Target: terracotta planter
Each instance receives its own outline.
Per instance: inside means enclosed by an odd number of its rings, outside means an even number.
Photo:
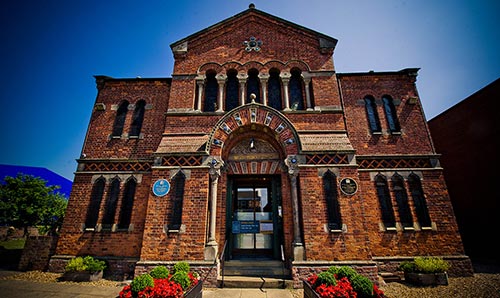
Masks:
[[[304,280],[303,283],[303,290],[304,298],[320,298],[319,294],[314,291],[311,286],[308,282]]]
[[[443,285],[448,285],[448,277],[446,272],[442,273],[411,273],[405,272],[404,274],[405,278],[405,282],[406,281],[414,285],[422,286]]]
[[[83,282],[96,281],[102,279],[103,273],[103,271],[99,271],[94,273],[84,272],[65,272],[61,278],[62,280],[67,281]]]
[[[184,295],[185,298],[202,298],[203,281],[201,280],[199,280],[197,284],[186,292]]]

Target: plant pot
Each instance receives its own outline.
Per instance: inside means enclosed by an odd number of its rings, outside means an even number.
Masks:
[[[405,275],[405,281],[406,281],[414,285],[421,286],[444,285],[448,285],[448,277],[446,272],[442,273],[411,273],[405,272],[404,277]]]
[[[303,297],[306,298],[320,298],[319,294],[315,292],[311,286],[307,281],[303,280]]]
[[[201,280],[199,280],[197,284],[193,287],[188,290],[184,295],[185,298],[202,298],[203,281]]]
[[[82,282],[96,281],[102,279],[103,273],[103,271],[100,271],[92,273],[86,272],[65,272],[61,278],[61,280],[67,281]]]

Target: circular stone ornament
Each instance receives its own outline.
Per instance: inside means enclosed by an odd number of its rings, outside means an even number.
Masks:
[[[155,196],[160,197],[167,195],[170,189],[170,183],[165,179],[158,179],[153,185],[152,190]]]
[[[351,178],[343,178],[340,183],[340,188],[343,193],[347,195],[353,195],[357,192],[358,188],[358,186],[355,180]]]

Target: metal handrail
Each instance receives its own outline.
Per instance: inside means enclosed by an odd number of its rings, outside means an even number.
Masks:
[[[285,288],[286,287],[285,282],[285,262],[284,249],[283,244],[280,245],[281,253],[282,269],[282,276],[283,288]]]
[[[224,286],[224,272],[225,252],[227,245],[228,241],[226,239],[222,250],[222,251],[220,255],[219,260],[220,263],[222,268],[221,269],[221,288],[225,287]]]

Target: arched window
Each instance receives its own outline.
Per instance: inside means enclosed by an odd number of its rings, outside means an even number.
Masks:
[[[339,203],[338,198],[337,183],[336,176],[332,172],[328,170],[323,177],[323,188],[325,199],[327,203],[328,221],[328,230],[342,230],[342,222]]]
[[[141,131],[144,117],[145,110],[145,106],[146,104],[144,100],[139,100],[136,104],[134,111],[131,125],[129,133],[129,136],[139,136]]]
[[[123,132],[126,116],[128,109],[129,102],[127,101],[122,101],[117,110],[117,111],[113,127],[112,136],[121,136]]]
[[[420,177],[413,173],[408,176],[408,182],[411,195],[413,200],[418,221],[421,227],[431,227],[431,222],[426,203],[421,183]]]
[[[176,175],[173,180],[172,206],[170,220],[168,227],[169,230],[179,230],[181,226],[182,222],[182,212],[183,202],[185,183],[186,176],[180,170]]]
[[[366,96],[364,99],[365,103],[365,107],[368,120],[370,129],[372,133],[377,132],[381,132],[381,127],[379,118],[376,105],[375,99],[371,96]]]
[[[385,227],[389,227],[394,228],[396,227],[395,220],[394,212],[389,191],[387,180],[384,176],[379,174],[375,178],[375,184],[378,198],[381,210],[382,221]]]
[[[258,75],[258,70],[254,69],[250,69],[248,72],[247,86],[247,90],[246,97],[247,97],[246,102],[249,103],[253,100],[249,97],[252,93],[256,95],[255,102],[260,103],[260,81]]]
[[[237,107],[238,107],[239,100],[239,83],[237,77],[237,71],[233,69],[227,71],[226,92],[225,91],[226,96],[225,101],[225,111],[229,111]]]
[[[96,227],[99,215],[100,206],[104,192],[105,184],[105,179],[101,177],[95,181],[94,186],[93,184],[91,195],[90,202],[88,207],[86,216],[85,227],[92,229]]]
[[[409,205],[403,177],[396,173],[392,178],[392,184],[393,190],[396,200],[399,215],[401,223],[403,227],[413,227],[413,220]]]
[[[279,75],[279,71],[276,69],[271,69],[269,73],[268,86],[268,102],[269,106],[274,108],[278,110],[282,110],[282,104],[281,81]]]
[[[130,178],[125,185],[120,212],[118,225],[118,229],[128,229],[131,221],[131,217],[132,213],[135,194],[136,190],[137,182],[134,178]]]
[[[206,76],[205,89],[205,94],[203,111],[208,112],[213,112],[217,109],[216,104],[217,106],[217,99],[218,85],[216,77],[215,78],[216,73],[212,71],[208,72],[207,72]]]
[[[386,95],[385,94],[382,98],[385,113],[389,128],[390,132],[399,132],[400,130],[400,126],[399,122],[397,118],[397,114],[395,106],[393,100],[390,96]]]
[[[102,221],[102,228],[107,230],[111,229],[114,222],[114,220],[120,189],[120,181],[118,178],[114,178],[111,182],[108,192],[104,210],[104,215]]]
[[[298,69],[292,69],[291,72],[291,77],[289,82],[290,98],[289,103],[290,101],[290,108],[293,110],[304,110],[303,84],[303,80],[301,75],[301,71]]]

